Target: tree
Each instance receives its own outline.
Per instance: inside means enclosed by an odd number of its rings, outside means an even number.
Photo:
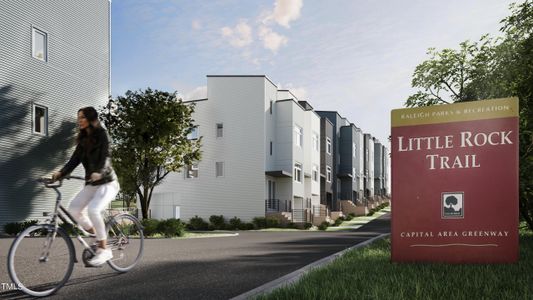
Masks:
[[[449,207],[449,208],[453,208],[451,207],[454,206],[458,204],[458,199],[454,196],[450,196],[448,197],[447,197],[445,201],[446,205],[450,206]]]
[[[519,123],[520,129],[519,135],[520,183],[520,216],[527,224],[530,230],[533,230],[533,78],[533,4],[532,0],[528,0],[520,4],[514,4],[510,5],[511,15],[501,21],[503,37],[499,38],[492,38],[487,35],[480,38],[479,42],[474,43],[467,41],[460,44],[459,50],[445,49],[440,51],[430,48],[428,52],[430,58],[416,67],[413,75],[412,86],[419,89],[416,93],[410,96],[405,103],[407,107],[424,106],[447,103],[514,96],[519,97],[520,115]]]
[[[171,172],[178,172],[185,166],[193,163],[201,158],[200,146],[201,138],[194,140],[188,139],[187,135],[192,132],[194,126],[192,116],[194,109],[194,104],[185,104],[176,97],[176,93],[169,93],[148,88],[144,91],[127,91],[124,96],[119,96],[114,99],[110,99],[108,103],[101,111],[101,118],[107,128],[112,139],[112,154],[113,164],[117,172],[123,192],[127,195],[136,194],[140,201],[143,218],[147,218],[153,191],[156,186],[162,183],[165,177]]]

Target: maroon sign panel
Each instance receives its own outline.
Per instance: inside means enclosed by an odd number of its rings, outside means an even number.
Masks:
[[[488,100],[410,109],[392,110],[392,201],[392,262],[496,263],[517,262],[519,252],[518,241],[518,98]]]

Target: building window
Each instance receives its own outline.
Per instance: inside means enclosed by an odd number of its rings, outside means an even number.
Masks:
[[[356,144],[354,143],[353,142],[352,147],[353,156],[355,159],[356,155]]]
[[[273,105],[273,101],[271,99],[269,109],[269,113],[272,114]]]
[[[326,138],[326,146],[327,154],[330,154],[331,156],[332,150],[331,140],[330,138]]]
[[[186,178],[198,178],[198,164],[194,164],[186,166],[185,170],[185,174]]]
[[[298,147],[302,148],[303,146],[303,128],[300,127],[296,125],[294,129],[295,133],[295,143]]]
[[[216,177],[223,177],[224,175],[224,162],[216,162]]]
[[[326,169],[326,180],[327,182],[331,182],[332,180],[332,170],[330,166],[327,166]]]
[[[299,163],[295,163],[294,168],[294,181],[301,183],[302,181],[302,165]]]
[[[313,165],[313,169],[312,174],[313,181],[318,182],[319,175],[317,174],[319,174],[319,170],[317,169],[319,169],[317,165]]]
[[[317,134],[313,134],[313,148],[315,151],[319,151],[319,138]]]
[[[216,137],[218,138],[223,137],[223,123],[217,123],[216,126]]]
[[[353,178],[353,182],[356,182],[356,170],[357,169],[353,168],[352,173]]]
[[[33,117],[32,132],[38,134],[43,135],[47,135],[48,133],[48,110],[46,107],[34,104],[33,107]]]
[[[273,153],[273,143],[274,142],[270,141],[270,153],[271,157]]]
[[[199,135],[199,130],[198,126],[196,126],[192,128],[191,132],[187,135],[187,139],[190,140],[194,140],[198,139]]]
[[[32,55],[33,57],[43,61],[47,61],[47,50],[48,48],[47,43],[48,41],[47,37],[47,33],[34,27],[32,27]]]

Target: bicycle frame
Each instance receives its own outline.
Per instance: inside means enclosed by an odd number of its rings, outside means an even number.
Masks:
[[[78,228],[85,235],[91,235],[80,227],[75,219],[61,204],[61,193],[58,188],[63,184],[61,182],[55,185],[45,184],[45,186],[49,188],[53,188],[57,195],[56,202],[53,214],[51,218],[47,220],[50,225],[54,226],[53,232],[51,237],[47,236],[47,240],[43,246],[43,251],[39,261],[47,261],[52,244],[55,239],[57,232],[59,229],[59,224],[57,221],[59,217],[64,223],[69,224],[74,228]],[[79,233],[76,233],[76,238],[80,243],[94,255],[96,255],[95,251],[92,248],[83,238]],[[84,178],[80,177],[71,176],[66,179],[76,179],[85,180]],[[76,263],[78,262],[76,253],[74,253],[74,260]],[[48,213],[43,213],[44,216],[48,216]]]

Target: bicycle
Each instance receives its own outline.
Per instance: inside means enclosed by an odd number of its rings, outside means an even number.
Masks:
[[[35,297],[42,297],[50,295],[58,291],[69,279],[73,271],[74,263],[78,262],[74,245],[72,239],[65,228],[76,231],[76,237],[83,246],[82,259],[86,267],[92,267],[88,261],[96,254],[96,243],[89,245],[80,234],[91,237],[96,236],[85,231],[61,204],[61,193],[59,189],[62,185],[62,179],[55,184],[51,179],[42,178],[37,181],[43,183],[45,187],[54,189],[57,194],[54,212],[43,224],[39,224],[29,227],[21,232],[14,240],[9,251],[7,264],[10,278],[22,292]],[[122,273],[129,271],[139,262],[143,254],[144,246],[144,239],[143,228],[138,219],[127,213],[123,213],[113,216],[107,216],[105,223],[108,234],[107,245],[113,252],[113,258],[106,263],[116,271]],[[85,181],[84,177],[70,176],[63,179],[77,179]],[[43,213],[43,217],[50,216],[50,213]],[[64,222],[61,227],[58,219]],[[37,274],[42,270],[45,274]],[[50,282],[43,283],[44,279]]]

